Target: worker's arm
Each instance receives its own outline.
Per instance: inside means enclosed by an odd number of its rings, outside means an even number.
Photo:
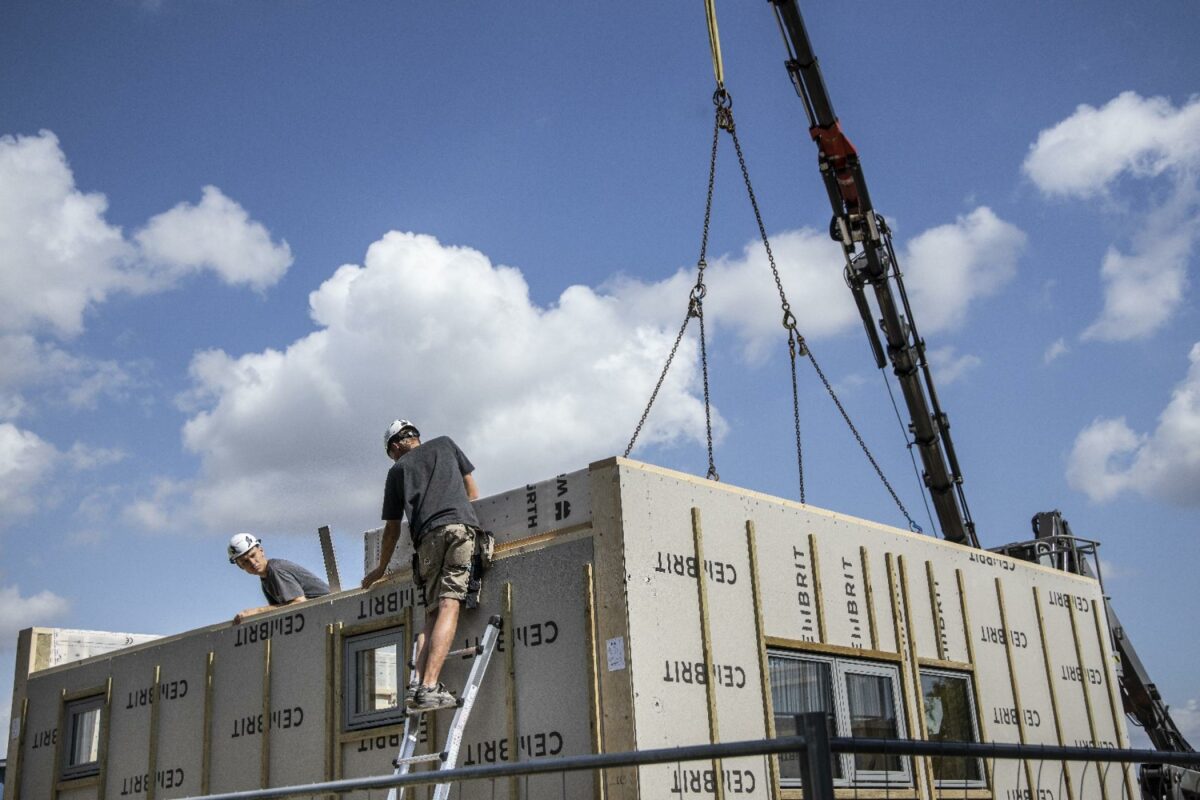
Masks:
[[[245,609],[237,614],[233,620],[233,624],[239,624],[249,617],[286,606],[296,605],[303,602],[308,598],[302,595],[290,601],[277,605],[269,605]]]
[[[387,520],[384,527],[381,545],[380,560],[378,565],[364,576],[361,586],[367,588],[381,579],[384,574],[393,554],[400,535],[401,524],[399,520]]]
[[[473,501],[479,497],[479,494],[477,486],[473,477],[473,473],[470,473],[463,476],[464,488],[465,488],[468,499]]]

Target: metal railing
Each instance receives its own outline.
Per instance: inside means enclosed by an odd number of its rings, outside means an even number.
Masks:
[[[354,778],[307,784],[213,794],[186,800],[264,800],[416,786],[450,782],[483,781],[530,776],[753,756],[793,756],[788,762],[798,769],[799,785],[804,800],[834,800],[838,754],[908,758],[978,760],[987,764],[979,780],[934,780],[937,798],[967,797],[991,784],[996,797],[993,774],[997,761],[1012,761],[1018,780],[1007,796],[1044,799],[1104,797],[1110,800],[1140,800],[1144,797],[1186,797],[1182,794],[1143,794],[1128,776],[1126,768],[1136,764],[1149,765],[1169,776],[1200,769],[1200,753],[1181,753],[1114,748],[828,737],[826,714],[798,715],[798,736],[614,753],[550,758],[514,763],[503,763],[415,773]],[[871,796],[913,796],[917,785],[912,776],[902,782],[837,785],[839,792],[860,790]],[[1072,779],[1063,765],[1068,762],[1085,765]],[[1116,779],[1108,771],[1117,764],[1120,789],[1108,788]],[[1042,781],[1047,763],[1061,768],[1050,770]]]

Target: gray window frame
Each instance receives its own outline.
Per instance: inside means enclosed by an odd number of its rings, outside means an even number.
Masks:
[[[895,716],[899,740],[908,738],[905,719],[904,698],[901,688],[899,665],[890,663],[785,649],[769,648],[768,658],[773,657],[798,661],[828,663],[833,694],[835,729],[831,736],[850,736],[851,725],[846,675],[853,674],[889,678],[892,691],[892,710]],[[837,756],[843,777],[834,779],[834,785],[840,788],[849,787],[869,788],[880,787],[910,787],[914,785],[910,758],[901,756],[901,771],[865,770],[856,769],[853,754],[844,753]],[[799,779],[780,777],[780,786],[785,789],[800,787]]]
[[[64,701],[63,716],[65,732],[59,766],[60,778],[65,781],[94,777],[100,775],[103,746],[105,699],[104,694],[96,694]],[[94,732],[97,742],[97,758],[92,761],[72,763],[80,720],[93,711],[97,714]]]
[[[946,669],[921,667],[918,677],[923,678],[927,675],[947,678],[964,681],[966,688],[966,697],[969,713],[972,742],[980,743],[980,733],[973,680],[973,674],[966,672]],[[935,779],[935,786],[957,789],[961,788],[974,789],[987,787],[987,772],[982,760],[977,760],[979,778],[975,780],[959,779]],[[924,684],[922,680],[921,705],[921,713],[925,715],[925,695]]]
[[[343,668],[342,672],[343,726],[345,731],[355,731],[401,723],[405,716],[403,691],[407,680],[408,656],[405,652],[406,637],[404,624],[393,626],[355,635],[345,636],[343,640]],[[396,649],[396,669],[397,705],[393,707],[374,711],[358,711],[356,707],[359,687],[357,666],[359,653],[377,649],[393,644]]]

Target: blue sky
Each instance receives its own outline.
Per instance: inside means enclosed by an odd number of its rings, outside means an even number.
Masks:
[[[16,630],[33,624],[167,634],[221,620],[258,601],[256,585],[224,561],[224,541],[243,528],[264,536],[270,552],[320,566],[315,528],[332,524],[347,580],[358,577],[361,531],[376,525],[386,465],[379,434],[396,415],[457,439],[474,459],[483,491],[500,492],[623,451],[683,314],[700,241],[714,86],[701,2],[459,5],[438,2],[4,2],[0,11],[0,686],[8,683]],[[1200,493],[1200,327],[1195,282],[1200,216],[1200,16],[1194,3],[864,3],[803,7],[836,109],[861,155],[876,207],[890,219],[963,466],[966,492],[985,546],[1026,538],[1033,513],[1059,507],[1078,535],[1101,540],[1108,589],[1154,678],[1195,742],[1200,733],[1195,574]],[[766,1],[718,5],[728,90],[763,217],[802,331],[906,506],[921,523],[928,518],[895,415],[841,278],[840,252],[824,233],[829,213],[802,110],[783,69],[784,48]],[[727,482],[795,498],[790,392],[776,297],[728,137],[722,139],[711,238],[708,311],[718,470]],[[891,524],[904,524],[810,369],[801,365],[801,396],[808,502]],[[688,339],[635,457],[700,474],[706,469],[695,340]]]

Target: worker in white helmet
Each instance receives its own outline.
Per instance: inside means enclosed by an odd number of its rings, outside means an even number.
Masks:
[[[305,568],[288,560],[267,558],[260,539],[249,533],[238,533],[231,538],[227,551],[230,563],[260,578],[262,590],[269,605],[245,609],[234,616],[233,623],[238,624],[248,617],[280,607],[299,603],[329,594],[330,590],[327,584]]]
[[[402,516],[407,516],[416,557],[414,576],[427,610],[414,672],[421,682],[410,681],[405,705],[416,710],[432,710],[454,706],[458,702],[438,679],[456,632],[460,609],[468,593],[471,565],[479,523],[471,503],[478,495],[471,462],[449,437],[437,437],[422,444],[419,431],[409,420],[397,419],[387,427],[384,438],[387,455],[394,461],[386,479],[382,518],[385,522],[379,565],[366,574],[362,584],[365,589],[382,578],[398,541]]]

